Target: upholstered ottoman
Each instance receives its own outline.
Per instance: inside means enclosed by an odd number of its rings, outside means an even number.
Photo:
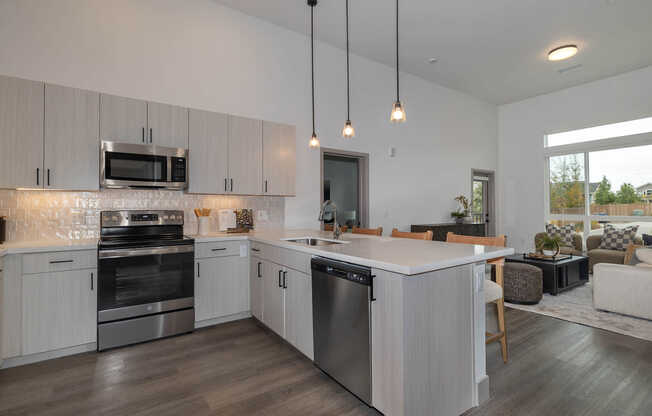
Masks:
[[[511,303],[526,304],[536,304],[542,299],[543,287],[543,274],[542,270],[535,266],[523,263],[510,262],[506,262],[504,266],[504,300]]]

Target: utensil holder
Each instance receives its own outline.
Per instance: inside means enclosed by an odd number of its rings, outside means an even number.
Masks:
[[[198,217],[198,234],[204,236],[210,233],[210,217],[202,216],[203,217]]]

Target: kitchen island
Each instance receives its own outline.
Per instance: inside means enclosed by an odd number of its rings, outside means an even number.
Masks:
[[[251,240],[251,250],[257,250],[256,255],[269,259],[275,264],[285,263],[283,253],[304,253],[303,263],[295,267],[309,274],[309,260],[312,255],[369,267],[374,275],[374,300],[371,304],[371,354],[372,406],[387,415],[458,415],[490,398],[485,361],[485,306],[483,288],[486,260],[513,254],[513,249],[437,242],[344,234],[341,243],[316,246],[289,241],[308,237],[330,239],[333,233],[313,230],[264,230],[241,235],[221,234],[194,237],[198,243],[246,239]],[[286,331],[282,323],[277,325],[263,318],[279,336]],[[294,315],[285,305],[285,315]],[[256,297],[252,294],[252,312]],[[306,314],[312,308],[303,308]],[[272,283],[276,287],[273,272]]]

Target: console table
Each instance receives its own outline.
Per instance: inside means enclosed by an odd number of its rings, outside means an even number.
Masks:
[[[464,223],[460,224],[456,223],[442,223],[440,224],[431,224],[411,225],[411,232],[420,232],[433,231],[433,240],[438,241],[446,241],[447,232],[452,232],[461,235],[485,237],[485,223]]]

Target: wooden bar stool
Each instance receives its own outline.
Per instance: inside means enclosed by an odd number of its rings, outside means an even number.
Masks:
[[[353,227],[352,232],[354,234],[359,234],[372,235],[381,236],[382,234],[383,229],[384,228],[380,227],[374,229],[370,229],[355,227]]]
[[[508,356],[504,312],[504,267],[505,259],[502,257],[487,261],[487,263],[493,265],[496,271],[496,282],[486,279],[484,281],[485,304],[496,303],[499,332],[494,334],[486,332],[486,345],[500,340],[502,357],[506,364],[508,361]],[[496,237],[481,237],[457,235],[448,231],[446,241],[452,243],[456,243],[503,247],[506,247],[506,239],[504,235]]]
[[[421,240],[433,240],[433,233],[431,230],[424,232],[416,233],[418,232],[402,232],[395,228],[391,232],[391,237],[402,238],[414,239]]]
[[[333,224],[324,224],[324,231],[333,231]],[[340,229],[342,233],[346,232],[348,230],[348,226],[344,225],[345,226],[341,226]]]

